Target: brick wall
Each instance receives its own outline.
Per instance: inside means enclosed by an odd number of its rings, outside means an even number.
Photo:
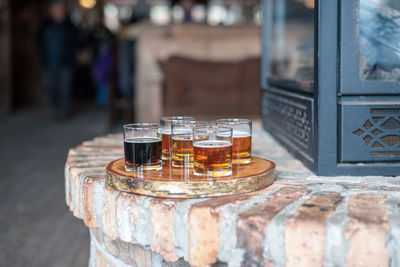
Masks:
[[[105,184],[105,165],[111,160],[122,156],[122,135],[112,135],[96,138],[70,150],[65,170],[66,192],[66,202],[75,216],[82,219],[91,232],[91,253],[90,266],[205,266],[213,265],[252,266],[400,266],[400,177],[319,177],[312,174],[256,125],[254,133],[254,153],[277,162],[277,180],[271,187],[254,193],[208,199],[179,200],[155,198],[116,191]]]

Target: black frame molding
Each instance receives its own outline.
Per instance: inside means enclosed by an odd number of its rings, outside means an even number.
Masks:
[[[346,120],[342,118],[341,109],[341,103],[348,98],[360,103],[371,98],[379,92],[381,100],[392,100],[391,105],[400,108],[400,102],[396,102],[400,96],[399,84],[384,82],[368,82],[360,80],[359,71],[359,57],[357,16],[354,8],[359,6],[359,0],[333,0],[325,1],[315,0],[315,87],[314,94],[307,94],[306,96],[313,99],[312,111],[312,138],[313,158],[306,157],[293,142],[281,134],[269,123],[268,112],[263,111],[264,120],[264,127],[279,141],[288,148],[290,152],[302,160],[304,164],[319,175],[329,176],[342,175],[400,175],[400,160],[392,162],[364,162],[342,163],[340,158],[341,136],[341,126]],[[266,15],[272,0],[263,0],[262,5],[263,14],[262,41],[262,78],[263,110],[265,110],[265,98],[272,94],[290,94],[290,97],[305,97],[304,93],[295,91],[269,83],[268,76],[268,50],[269,22],[270,16]]]

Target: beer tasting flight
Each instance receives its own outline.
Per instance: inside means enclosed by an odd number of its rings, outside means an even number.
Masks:
[[[161,170],[164,164],[170,164],[174,168],[184,168],[193,170],[193,175],[211,177],[222,177],[232,175],[232,164],[242,165],[251,163],[252,137],[252,121],[247,119],[219,119],[212,123],[197,120],[192,117],[178,117],[161,117],[160,124],[152,123],[136,123],[124,125],[123,129],[125,160],[125,167],[126,171],[138,172]]]

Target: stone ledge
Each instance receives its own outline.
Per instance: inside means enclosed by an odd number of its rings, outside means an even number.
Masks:
[[[105,184],[104,169],[109,161],[123,156],[121,135],[112,135],[96,138],[70,150],[65,168],[66,202],[73,214],[84,221],[87,228],[103,233],[107,244],[124,242],[117,250],[109,245],[99,248],[92,249],[91,266],[115,266],[122,262],[127,265],[144,266],[131,261],[136,258],[124,251],[129,245],[148,251],[141,253],[143,260],[175,264],[186,262],[193,266],[205,266],[220,262],[235,266],[319,266],[323,265],[376,266],[389,265],[400,266],[400,222],[400,177],[319,177],[312,174],[294,159],[267,134],[255,126],[255,139],[254,150],[258,156],[267,156],[278,164],[277,180],[274,185],[262,191],[234,196],[205,199],[177,200],[148,197],[116,191]],[[101,265],[111,255],[117,256],[122,261],[113,261],[108,265]],[[267,148],[268,154],[263,154],[263,148]]]

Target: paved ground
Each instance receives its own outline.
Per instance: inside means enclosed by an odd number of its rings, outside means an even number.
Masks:
[[[87,266],[89,255],[89,233],[82,221],[77,219],[69,212],[65,203],[63,171],[68,149],[79,144],[83,141],[108,132],[106,125],[107,114],[102,111],[91,110],[80,114],[65,122],[53,122],[44,111],[21,112],[4,117],[0,117],[0,259],[0,266],[26,267],[31,266]]]

